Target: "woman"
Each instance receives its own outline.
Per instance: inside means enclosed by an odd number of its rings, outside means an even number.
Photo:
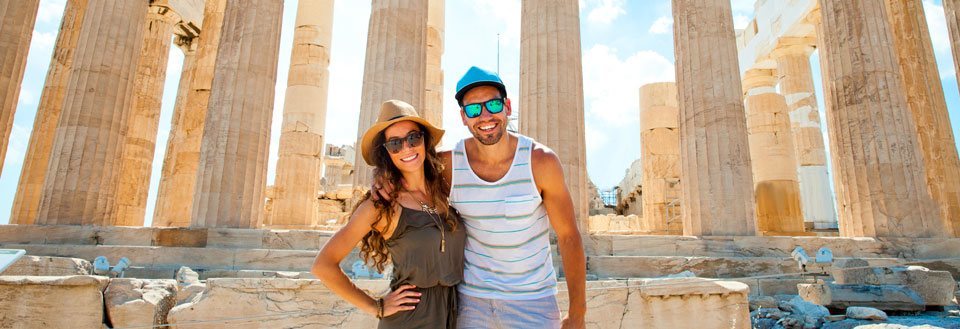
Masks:
[[[462,279],[465,230],[459,226],[460,218],[448,204],[447,193],[449,186],[442,176],[443,167],[434,149],[445,131],[434,127],[418,116],[416,110],[407,103],[391,100],[382,104],[377,123],[366,131],[360,143],[363,158],[369,164],[376,167],[375,174],[377,180],[401,187],[392,194],[389,201],[384,198],[373,200],[368,192],[354,209],[347,224],[331,238],[318,254],[311,272],[332,291],[365,312],[380,318],[379,328],[453,328],[456,324],[457,297],[456,286]],[[388,261],[393,261],[393,275],[390,286],[392,291],[381,298],[369,296],[353,285],[338,265],[359,242],[361,257],[381,272]]]

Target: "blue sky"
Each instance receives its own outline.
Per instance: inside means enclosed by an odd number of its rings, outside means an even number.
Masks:
[[[588,170],[591,179],[603,190],[617,185],[632,162],[639,157],[639,87],[645,83],[674,80],[672,23],[669,0],[630,1],[624,0],[580,0]],[[469,135],[459,120],[457,105],[452,96],[456,81],[472,64],[496,70],[498,35],[500,47],[500,71],[516,106],[519,84],[520,0],[495,0],[451,1],[446,2],[445,51],[442,66],[445,72],[444,126],[448,132],[442,146],[451,147],[455,141]],[[370,1],[337,0],[335,7],[326,134],[328,144],[353,144],[356,134]],[[7,223],[36,111],[66,0],[41,0],[17,111],[3,170],[0,176],[0,224]],[[960,136],[960,102],[943,12],[939,1],[924,0],[924,6],[955,134]],[[286,0],[285,5],[273,125],[268,184],[273,182],[297,0]],[[181,51],[172,47],[168,65],[157,145],[166,145],[183,57]],[[161,146],[156,151],[147,212],[147,226],[151,222],[164,150]],[[733,0],[735,25],[745,26],[752,14],[754,0]],[[812,58],[815,74],[819,72],[816,53]],[[818,75],[815,80],[821,96]]]

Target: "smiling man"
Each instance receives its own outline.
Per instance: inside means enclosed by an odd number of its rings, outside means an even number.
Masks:
[[[453,150],[440,153],[446,168],[444,174],[451,186],[450,202],[463,216],[468,238],[465,249],[464,281],[459,287],[460,298],[458,328],[583,328],[585,309],[585,257],[571,197],[565,183],[560,160],[552,150],[526,136],[507,132],[507,122],[512,110],[505,86],[497,74],[472,66],[458,83],[456,95],[462,120],[473,136],[459,142]],[[570,303],[567,317],[561,319],[557,301],[557,273],[553,267],[549,238],[550,227],[555,231],[566,277]]]

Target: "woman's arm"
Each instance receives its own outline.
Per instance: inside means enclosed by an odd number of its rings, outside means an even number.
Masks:
[[[378,309],[376,301],[354,285],[341,269],[339,264],[353,249],[370,230],[380,213],[374,206],[372,201],[366,199],[354,212],[347,224],[331,237],[318,254],[311,269],[311,273],[324,283],[327,288],[368,314],[377,315]],[[399,311],[412,310],[419,299],[419,293],[409,289],[414,286],[402,286],[384,297],[384,305],[383,316],[388,316]],[[381,232],[390,229],[377,227]]]

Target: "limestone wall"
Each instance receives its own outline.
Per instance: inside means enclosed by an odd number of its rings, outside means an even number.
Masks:
[[[617,212],[621,214],[642,216],[642,210],[641,188],[643,169],[641,159],[636,159],[626,171],[625,176],[618,185],[617,198]]]
[[[15,319],[13,323],[0,322],[1,328],[101,328],[105,323],[117,327],[169,324],[174,328],[193,328],[203,322],[203,328],[373,328],[378,323],[373,316],[364,313],[331,292],[318,280],[271,278],[210,279],[200,283],[194,278],[182,278],[180,282],[168,280],[112,279],[93,276],[40,277],[0,276],[0,314]],[[586,321],[589,328],[617,328],[642,326],[652,328],[748,328],[748,287],[742,283],[688,278],[684,279],[621,280],[591,281],[587,283],[588,292]],[[388,280],[355,280],[354,284],[370,295],[382,295],[388,291]],[[560,282],[558,300],[564,314],[568,305],[565,282]],[[691,318],[685,313],[694,310],[699,314]]]

